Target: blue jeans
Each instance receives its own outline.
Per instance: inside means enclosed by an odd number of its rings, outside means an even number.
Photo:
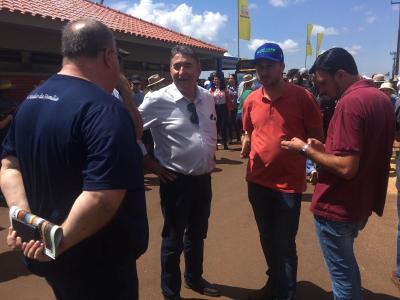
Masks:
[[[308,158],[306,161],[306,175],[310,176],[312,172],[315,171],[316,171],[315,165],[313,161],[312,160]]]
[[[182,251],[184,251],[185,263],[185,280],[188,282],[195,282],[201,278],[203,271],[203,258],[204,240],[207,234],[212,194],[211,189],[211,178],[210,174],[198,176],[188,176],[175,173],[177,177],[173,182],[160,182],[160,189],[161,207],[164,219],[164,224],[162,232],[161,257],[161,286],[163,295],[167,297],[179,296],[181,285],[180,258]]]
[[[248,182],[248,194],[253,210],[260,235],[261,244],[268,267],[267,273],[269,277],[268,282],[271,286],[275,299],[280,300],[294,300],[296,289],[297,267],[298,260],[297,255],[295,238],[298,230],[301,204],[301,193],[286,193],[264,187],[254,183]]]
[[[397,241],[397,266],[396,270],[397,274],[397,277],[400,278],[400,194],[398,191],[397,200],[397,204],[398,220],[398,224]]]
[[[314,216],[314,220],[317,234],[322,252],[328,269],[332,284],[332,288],[335,300],[359,300],[363,299],[361,289],[361,278],[357,262],[355,257],[353,248],[354,240],[357,236],[359,231],[365,227],[367,220],[352,223],[348,222],[341,222],[331,221],[321,217]]]

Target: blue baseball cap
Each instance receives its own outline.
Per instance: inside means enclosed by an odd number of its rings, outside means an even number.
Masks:
[[[283,63],[284,61],[284,57],[283,52],[279,45],[275,43],[266,43],[257,48],[257,49],[255,53],[253,63],[257,63],[258,60],[265,59]]]

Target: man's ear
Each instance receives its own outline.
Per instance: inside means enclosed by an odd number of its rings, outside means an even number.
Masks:
[[[335,75],[336,79],[341,80],[343,79],[346,74],[346,71],[342,70],[344,69],[340,69],[336,71]]]
[[[113,57],[112,56],[116,54],[114,54],[112,49],[106,49],[103,53],[103,57],[104,63],[109,69],[112,65],[112,61]]]

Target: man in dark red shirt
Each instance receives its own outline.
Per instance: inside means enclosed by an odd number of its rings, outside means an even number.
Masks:
[[[382,216],[387,189],[390,157],[394,138],[395,123],[392,105],[387,97],[374,86],[372,81],[361,80],[353,57],[343,48],[332,48],[318,57],[311,70],[315,74],[321,92],[332,98],[340,96],[338,103],[329,127],[325,145],[314,139],[309,139],[307,143],[298,138],[282,142],[283,148],[299,152],[317,163],[320,167],[319,181],[312,199],[311,210],[314,214],[316,229],[320,244],[330,275],[335,299],[362,299],[360,274],[353,250],[354,239],[366,223],[373,211]]]
[[[295,298],[297,268],[296,237],[299,221],[301,202],[301,194],[306,189],[305,172],[305,158],[289,152],[282,150],[280,144],[282,140],[298,136],[304,138],[322,138],[322,120],[320,112],[314,97],[302,87],[284,82],[282,75],[285,66],[283,52],[277,44],[267,43],[257,49],[254,60],[258,79],[262,86],[247,97],[243,109],[243,127],[245,131],[242,148],[242,157],[249,155],[247,174],[248,190],[249,199],[252,206],[260,235],[261,244],[268,266],[268,281],[264,288],[252,295],[250,299],[278,299],[291,300]]]

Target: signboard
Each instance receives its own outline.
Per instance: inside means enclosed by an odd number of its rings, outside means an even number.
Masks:
[[[234,70],[236,69],[236,65],[239,60],[239,58],[233,57],[222,57],[221,60],[221,66],[222,70]]]

